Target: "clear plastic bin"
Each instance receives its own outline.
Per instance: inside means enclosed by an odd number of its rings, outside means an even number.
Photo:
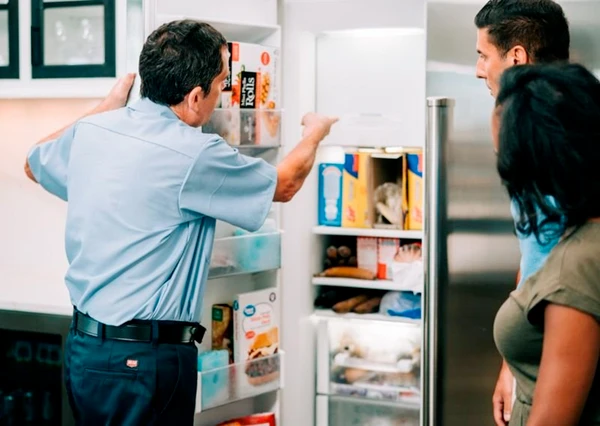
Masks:
[[[259,358],[254,360],[235,364],[231,364],[227,366],[198,373],[198,385],[196,399],[196,414],[208,409],[232,403],[242,399],[250,398],[277,390],[283,387],[283,370],[284,353],[281,351],[273,355]]]
[[[202,126],[202,132],[207,133],[218,134],[231,145],[236,146],[250,146],[271,147],[276,148],[281,146],[281,120],[282,110],[263,109],[217,108],[210,117],[209,122]]]
[[[216,240],[213,249],[208,279],[212,279],[232,275],[254,273],[277,269],[281,266],[281,232],[270,232],[268,233],[250,233],[245,235],[222,238]]]

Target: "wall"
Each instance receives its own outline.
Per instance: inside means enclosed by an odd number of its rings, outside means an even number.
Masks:
[[[2,271],[2,299],[10,299],[12,293],[22,290],[42,292],[50,297],[57,299],[57,303],[68,303],[67,293],[63,282],[63,278],[67,263],[64,252],[64,224],[66,213],[66,204],[44,191],[37,185],[27,179],[23,171],[24,160],[30,147],[37,141],[61,127],[70,123],[97,104],[98,100],[0,100],[0,198],[0,271]]]

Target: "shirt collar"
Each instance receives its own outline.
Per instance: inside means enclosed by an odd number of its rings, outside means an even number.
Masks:
[[[141,98],[128,105],[131,109],[145,113],[158,114],[166,118],[172,118],[179,119],[175,113],[168,106],[159,104],[154,102],[147,98]]]

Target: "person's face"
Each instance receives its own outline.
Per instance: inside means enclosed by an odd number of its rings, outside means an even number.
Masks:
[[[512,48],[504,55],[490,40],[487,28],[478,29],[476,50],[477,48],[478,58],[476,68],[476,74],[477,78],[484,79],[491,95],[495,98],[498,94],[500,77],[503,71],[512,66],[522,64],[528,63],[529,58],[524,48],[519,45]]]
[[[221,52],[223,65],[221,73],[217,75],[211,84],[210,92],[206,95],[202,88],[198,87],[194,88],[186,97],[184,101],[187,105],[186,117],[183,121],[192,126],[197,127],[206,124],[210,118],[219,102],[224,85],[229,73],[229,54],[228,50],[225,46]]]

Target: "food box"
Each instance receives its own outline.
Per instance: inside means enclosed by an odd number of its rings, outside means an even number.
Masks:
[[[370,154],[366,152],[356,152],[354,153],[346,153],[342,181],[342,227],[365,228],[369,227],[368,218],[368,187],[370,164]]]
[[[239,294],[234,303],[234,360],[236,364],[246,363],[245,374],[247,383],[253,386],[259,386],[278,379],[280,370],[279,355],[279,313],[280,306],[278,290],[274,288]]]
[[[233,363],[233,311],[231,306],[226,304],[215,304],[212,308],[212,324],[211,328],[212,340],[212,350],[227,350],[229,354],[229,363]]]
[[[226,112],[215,111],[210,120],[203,128],[204,132],[220,134],[231,145],[278,145],[280,141],[281,120],[279,78],[280,60],[278,48],[249,43],[234,42],[227,43],[230,54],[229,64],[230,68],[230,77],[226,80],[224,89],[221,95],[220,106]]]
[[[417,154],[407,154],[407,166],[405,169],[405,176],[406,188],[403,194],[404,200],[403,204],[406,210],[405,229],[412,230],[423,230],[423,199],[424,195],[423,182],[423,157],[421,152]]]

